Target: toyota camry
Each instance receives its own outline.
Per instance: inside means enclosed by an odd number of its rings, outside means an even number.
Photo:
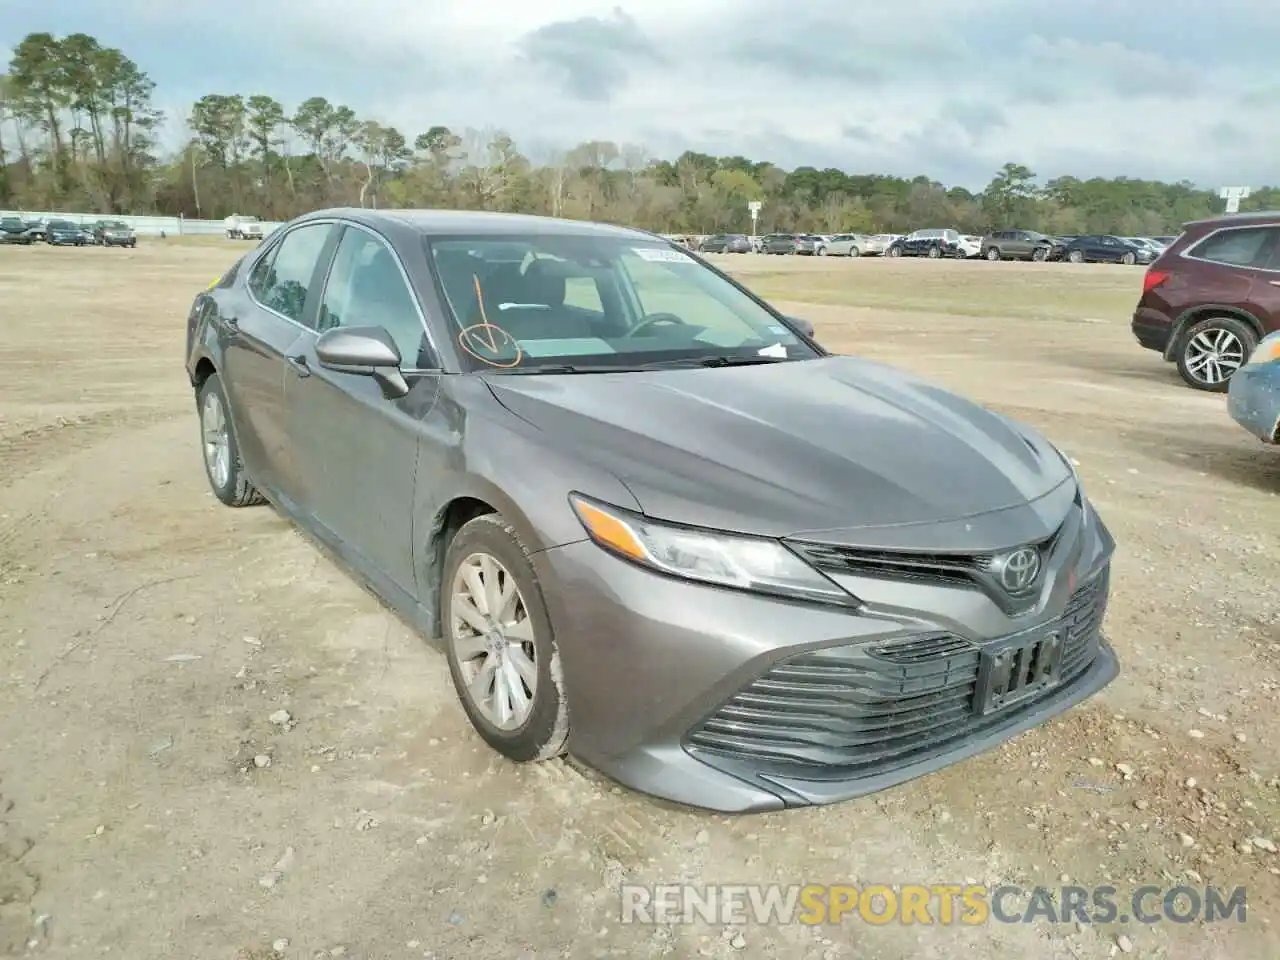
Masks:
[[[215,496],[230,507],[270,501],[426,637],[439,638],[463,709],[481,738],[512,761],[540,761],[568,752],[628,786],[678,802],[725,811],[754,811],[835,801],[883,789],[984,750],[1087,699],[1117,676],[1118,661],[1101,631],[1114,543],[1062,452],[1030,428],[887,365],[824,351],[807,322],[787,317],[697,256],[649,232],[501,213],[341,210],[314,212],[285,225],[196,297],[189,315],[186,366],[196,397],[204,466]]]

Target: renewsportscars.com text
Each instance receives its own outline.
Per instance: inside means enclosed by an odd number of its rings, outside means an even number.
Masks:
[[[621,889],[621,922],[662,924],[703,923],[728,925],[751,924],[836,924],[847,922],[977,926],[994,921],[1000,923],[1185,923],[1246,922],[1248,897],[1244,887],[1232,888],[1142,885],[1123,892],[1114,886],[1086,886],[1032,887],[947,884],[913,885],[743,885],[624,885]]]

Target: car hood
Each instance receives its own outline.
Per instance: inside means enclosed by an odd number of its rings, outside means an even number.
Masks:
[[[515,415],[577,449],[579,455],[614,474],[630,488],[644,512],[653,518],[771,536],[951,521],[1028,505],[1064,485],[1072,471],[1055,449],[1034,432],[958,396],[885,365],[848,357],[732,368],[705,368],[625,373],[485,377],[498,401]]]

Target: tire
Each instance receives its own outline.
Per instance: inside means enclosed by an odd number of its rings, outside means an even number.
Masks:
[[[542,761],[564,754],[569,734],[569,716],[559,652],[539,582],[526,547],[513,527],[499,514],[483,515],[463,525],[448,547],[442,572],[441,589],[442,610],[441,625],[451,675],[464,710],[479,735],[496,751],[516,762]],[[456,612],[467,604],[458,584],[468,582],[462,568],[486,561],[495,564],[515,585],[518,599],[510,611],[511,619],[529,626],[522,634],[495,633],[488,641],[505,651],[518,650],[527,661],[532,652],[534,684],[531,689],[522,675],[514,678],[530,705],[523,720],[504,728],[492,719],[493,710],[477,703],[469,685],[473,670],[482,670],[496,658],[492,650]],[[504,651],[498,668],[509,678],[517,671]],[[462,657],[475,644],[480,648],[464,667]],[[525,619],[518,616],[522,607]]]
[[[1122,255],[1121,262],[1125,265],[1134,265],[1136,262],[1136,255],[1131,252],[1128,252]]]
[[[856,258],[861,255],[860,250],[855,246],[850,246],[848,253],[849,258]]]
[[[1001,260],[1001,254],[998,248],[993,246],[988,249],[985,254],[986,261],[995,262]]]
[[[1081,250],[1072,250],[1067,255],[1067,260],[1074,264],[1079,264],[1084,262],[1084,256]]]
[[[890,246],[886,254],[889,257],[897,258],[902,256],[902,249],[898,246]]]
[[[212,374],[205,381],[198,392],[197,409],[199,413],[201,432],[201,450],[207,478],[213,493],[223,504],[233,507],[244,507],[264,503],[265,499],[251,483],[245,473],[240,457],[224,389],[218,374]],[[206,419],[211,404],[217,404],[221,411],[226,447],[225,451],[226,465],[225,476],[219,476],[219,471],[214,464],[214,457],[207,434],[211,425]]]
[[[1257,345],[1258,335],[1247,322],[1232,316],[1218,316],[1204,319],[1190,325],[1179,338],[1176,354],[1178,372],[1188,385],[1201,391],[1222,393],[1227,390],[1232,376],[1244,363]],[[1220,358],[1219,362],[1207,365],[1196,361],[1206,353],[1212,353]]]
[[[927,256],[931,259],[937,259],[942,256],[942,252],[940,248],[936,246],[931,246],[928,251]]]
[[[816,256],[828,256],[828,251],[825,246],[820,246],[816,251]]]
[[[1033,249],[1031,258],[1033,262],[1043,262],[1047,260],[1049,251],[1044,247],[1038,247]]]

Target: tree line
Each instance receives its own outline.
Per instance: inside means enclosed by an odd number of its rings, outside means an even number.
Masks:
[[[947,226],[974,233],[1011,226],[1059,234],[1162,235],[1223,208],[1217,194],[1188,182],[1168,183],[1123,177],[1082,179],[1064,175],[1040,183],[1032,170],[1007,162],[980,193],[940,183],[925,175],[909,178],[802,166],[788,171],[768,161],[687,151],[675,159],[653,158],[639,145],[592,140],[534,160],[502,129],[431,126],[405,132],[319,96],[288,106],[266,93],[210,93],[196,101],[184,119],[188,138],[176,149],[166,149],[159,138],[165,119],[154,103],[155,83],[130,57],[86,34],[31,33],[18,44],[0,82],[0,209],[59,210],[104,214],[156,214],[218,219],[235,212],[279,221],[325,206],[433,207],[512,211],[623,223],[669,233],[748,232],[750,200],[761,200],[760,231],[903,232],[923,226]],[[1243,202],[1244,210],[1280,208],[1280,188],[1265,187]]]

